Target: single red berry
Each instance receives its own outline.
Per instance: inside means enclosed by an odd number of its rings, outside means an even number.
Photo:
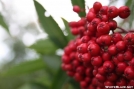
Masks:
[[[118,57],[113,57],[112,60],[115,65],[117,65],[120,61],[116,58]]]
[[[78,26],[85,26],[86,22],[86,18],[82,18],[77,22],[78,24]]]
[[[79,13],[81,10],[79,6],[78,5],[74,5],[73,7],[73,11],[77,13]]]
[[[102,65],[102,58],[99,56],[95,57],[94,56],[91,60],[91,64],[94,66],[97,66],[98,67]]]
[[[108,53],[112,55],[116,55],[117,51],[116,46],[114,45],[112,45],[108,47]]]
[[[117,22],[114,20],[110,20],[108,23],[108,24],[110,28],[110,30],[115,30],[117,27]]]
[[[79,73],[76,72],[74,75],[74,79],[79,82],[83,80],[84,78],[84,76],[79,74]]]
[[[112,39],[114,43],[118,43],[117,42],[122,40],[123,38],[121,34],[119,33],[116,33],[112,34]]]
[[[73,59],[72,64],[74,67],[75,68],[79,66],[80,66],[81,62],[78,60],[74,60]]]
[[[99,12],[100,14],[107,15],[108,6],[102,6]]]
[[[110,61],[111,60],[111,56],[108,52],[104,52],[102,55],[103,62],[104,61]]]
[[[65,70],[69,70],[67,71],[73,70],[73,65],[69,64],[65,64],[64,66]]]
[[[98,44],[94,43],[92,45],[91,43],[88,47],[88,51],[91,55],[95,56],[99,54],[100,52],[100,46]]]
[[[134,34],[132,33],[127,33],[124,38],[124,41],[129,45],[133,45],[134,43]]]
[[[99,37],[101,41],[100,42],[102,43],[98,43],[104,46],[108,46],[111,45],[112,41],[112,37],[109,35],[103,35]]]
[[[123,62],[124,60],[124,54],[122,53],[118,53],[116,57],[117,57],[118,61]]]
[[[71,33],[74,35],[78,35],[79,33],[78,28],[71,28]]]
[[[102,74],[97,73],[95,77],[97,77],[95,78],[99,80],[97,81],[104,82],[106,80],[105,76],[101,75]]]
[[[89,53],[84,53],[82,56],[82,61],[85,62],[90,62],[91,60],[91,54]]]
[[[104,22],[100,22],[97,27],[97,31],[98,33],[107,34],[109,33],[110,29],[108,24]]]
[[[112,82],[117,80],[117,76],[118,77],[115,73],[111,73],[107,74],[107,79],[108,81],[112,81]]]
[[[62,62],[66,64],[70,63],[71,61],[71,60],[68,56],[64,54],[62,57]]]
[[[83,36],[81,39],[81,40],[83,43],[87,43],[90,39],[90,37],[88,36]]]
[[[114,64],[110,61],[106,61],[103,63],[103,67],[105,71],[109,73],[113,71],[114,69]]]
[[[85,29],[85,27],[83,26],[81,26],[77,28],[78,30],[78,34],[80,34],[84,33]]]
[[[84,74],[85,70],[85,67],[83,66],[79,66],[76,68],[76,72],[80,74]]]
[[[107,11],[107,14],[109,18],[113,18],[117,17],[119,12],[118,10],[119,9],[114,6],[110,6]]]
[[[102,66],[98,68],[98,73],[102,75],[105,75],[106,73],[103,67],[104,66]]]
[[[97,26],[101,21],[99,18],[94,18],[91,22],[91,23],[96,29]]]
[[[120,51],[125,51],[126,47],[126,43],[123,41],[119,41],[116,43],[116,47],[117,51],[122,52]]]
[[[129,79],[134,79],[134,69],[130,66],[126,67],[126,68],[124,72],[126,78]]]
[[[75,21],[71,21],[70,23],[69,21],[69,26],[72,28],[74,28],[78,26],[78,23]]]
[[[107,22],[108,20],[108,19],[107,15],[101,15],[101,17],[100,17],[103,22]]]
[[[133,57],[133,55],[131,51],[126,51],[124,54],[124,58],[126,61],[130,61]]]
[[[69,54],[73,51],[68,47],[70,46],[66,46],[64,49],[64,53],[67,55],[71,55]]]
[[[101,9],[102,5],[100,2],[95,2],[93,5],[94,10],[97,12]]]
[[[119,62],[116,68],[116,71],[122,73],[124,73],[124,71],[128,65],[124,62]]]
[[[89,11],[87,14],[86,19],[87,17],[87,21],[91,22],[96,16],[96,14],[92,12]]]
[[[66,72],[68,76],[73,77],[75,73],[74,71],[68,71]]]
[[[119,9],[119,17],[124,19],[128,17],[130,15],[130,11],[129,7],[125,6],[121,6]]]
[[[88,46],[87,43],[83,43],[81,44],[77,47],[77,51],[80,53],[86,53],[87,51]]]

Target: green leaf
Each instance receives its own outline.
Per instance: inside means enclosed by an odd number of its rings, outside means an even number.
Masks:
[[[126,3],[126,5],[130,8],[131,12],[130,16],[128,17],[129,21],[129,27],[132,27],[133,22],[134,18],[133,14],[134,16],[134,9],[133,11],[134,5],[134,0],[128,0]]]
[[[83,11],[79,13],[80,18],[81,17],[85,17],[86,14],[85,9],[85,0],[71,0],[73,6],[76,5],[78,5]]]
[[[69,41],[74,38],[74,37],[71,32],[70,29],[70,28],[67,21],[63,18],[61,19],[63,20],[65,27],[65,29],[68,35],[67,34],[68,41]]]
[[[4,20],[2,15],[0,13],[0,25],[1,25],[5,28],[8,33],[9,33],[9,29],[5,21]]]
[[[38,15],[41,26],[43,27],[45,31],[48,35],[51,41],[52,40],[55,44],[56,45],[61,48],[65,48],[63,47],[66,46],[67,42],[67,40],[62,31],[56,22],[51,16],[47,17],[44,16],[44,13],[47,11],[42,7],[44,6],[41,6],[38,2],[34,0],[34,4],[37,12],[37,16]]]
[[[46,66],[47,64],[47,68],[48,66],[50,70],[53,71],[54,75],[55,74],[60,66],[61,62],[61,58],[59,56],[53,55],[46,55],[42,57],[44,58],[43,59],[45,63]]]
[[[44,69],[45,67],[44,63],[42,59],[35,59],[37,60],[32,60],[28,61],[18,64],[15,66],[14,66],[6,71],[2,73],[2,75],[7,77],[8,76],[13,76],[25,74],[31,73],[38,70]]]
[[[50,89],[62,89],[62,88],[66,82],[67,82],[69,78],[65,73],[64,70],[63,72],[61,68],[60,67],[56,75],[55,76],[53,81],[52,82],[52,86],[51,84]]]
[[[28,48],[34,49],[37,53],[44,54],[50,54],[48,55],[53,54],[54,54],[57,49],[58,49],[57,46],[54,45],[52,41],[51,43],[51,40],[47,39],[39,39],[41,40],[37,40],[37,42],[36,42]]]

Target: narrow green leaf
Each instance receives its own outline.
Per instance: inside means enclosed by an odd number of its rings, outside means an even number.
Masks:
[[[63,72],[61,68],[60,67],[56,75],[55,76],[53,81],[52,82],[52,86],[51,84],[50,89],[62,89],[62,88],[66,82],[67,82],[69,78],[65,73],[64,70]]]
[[[17,64],[19,65],[14,66],[8,70],[2,73],[2,75],[7,77],[8,76],[13,76],[25,74],[31,73],[38,70],[44,69],[45,67],[44,63],[42,59],[37,59],[35,60],[31,60],[23,63]]]
[[[8,33],[9,33],[9,29],[5,21],[4,20],[2,15],[0,13],[0,25],[1,25],[5,28]]]
[[[76,5],[78,5],[83,11],[79,13],[80,18],[81,17],[85,17],[86,14],[85,9],[85,0],[71,0],[73,6]]]
[[[134,18],[133,14],[134,16],[134,9],[133,11],[134,5],[134,0],[127,0],[129,1],[125,4],[128,5],[129,9],[130,7],[131,13],[129,17],[128,16],[129,22],[129,27],[132,27],[133,22]]]
[[[58,49],[57,46],[54,45],[52,41],[51,43],[51,40],[47,39],[41,39],[39,40],[32,45],[28,47],[32,49],[33,49],[37,52],[41,54],[50,54],[48,55],[53,54],[54,54],[57,49]]]
[[[70,29],[70,28],[67,21],[63,18],[61,19],[63,20],[65,27],[65,29],[68,35],[67,34],[68,41],[69,41],[74,38],[74,37],[71,32]]]
[[[53,71],[53,74],[54,72],[55,74],[60,66],[61,62],[60,58],[61,59],[59,56],[53,55],[46,55],[42,57],[44,58],[43,59],[45,63],[46,66],[47,64],[47,68],[48,66],[50,70]]]
[[[47,11],[42,7],[44,6],[41,6],[38,2],[34,0],[34,4],[37,12],[37,16],[38,15],[41,26],[43,27],[45,31],[48,35],[51,41],[52,40],[55,44],[56,45],[61,48],[65,48],[63,47],[66,46],[67,42],[67,40],[62,31],[56,22],[51,16],[47,17],[44,16],[44,13]]]

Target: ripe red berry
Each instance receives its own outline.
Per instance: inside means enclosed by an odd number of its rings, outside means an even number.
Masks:
[[[129,45],[133,45],[134,43],[134,34],[132,33],[127,33],[124,38],[124,41]]]
[[[126,67],[126,68],[124,72],[126,78],[129,79],[134,79],[134,69],[130,66]]]
[[[114,45],[112,45],[108,47],[108,53],[112,55],[115,55],[117,52],[116,46]]]
[[[108,24],[104,22],[100,22],[97,27],[97,31],[98,33],[107,34],[109,33],[110,29]]]
[[[130,64],[130,67],[131,65],[133,69],[134,67],[134,58],[132,58],[129,64]]]
[[[88,12],[87,17],[86,15],[87,21],[91,22],[96,16],[95,13],[91,12]]]
[[[95,77],[97,77],[95,78],[99,80],[97,81],[104,82],[106,80],[105,76],[101,75],[102,74],[97,73]]]
[[[117,22],[114,20],[110,20],[108,23],[108,24],[110,28],[110,30],[115,30],[117,27]]]
[[[91,64],[94,66],[97,66],[98,67],[102,65],[102,58],[99,56],[95,57],[94,56],[91,60]]]
[[[93,5],[94,10],[97,12],[100,10],[102,6],[100,2],[95,2]]]
[[[125,6],[121,6],[119,9],[119,17],[124,19],[128,17],[130,15],[130,11],[129,7]]]
[[[77,13],[79,13],[81,11],[79,6],[78,5],[74,5],[73,7],[73,11]]]
[[[119,33],[116,33],[112,34],[112,39],[114,43],[118,43],[117,42],[122,40],[123,38],[121,34]]]
[[[87,47],[88,47],[87,43],[83,43],[81,44],[77,47],[77,51],[80,53],[86,53],[87,51]]]
[[[110,6],[107,11],[107,14],[109,18],[113,18],[117,17],[119,12],[118,10],[119,9],[114,6]]]
[[[126,47],[126,43],[123,41],[118,41],[116,44],[116,48],[119,52],[124,51],[125,51]]]
[[[130,61],[132,59],[133,55],[131,51],[126,51],[124,54],[124,58],[126,61]]]
[[[89,53],[84,53],[82,56],[82,61],[85,62],[90,62],[91,60],[91,54]]]
[[[102,66],[98,68],[98,73],[102,75],[105,75],[106,73],[103,67],[104,66]]]
[[[124,60],[124,54],[122,53],[118,53],[117,56],[116,56],[119,62],[123,62]]]
[[[94,27],[98,27],[96,26],[102,21],[98,18],[94,18],[91,22],[91,23]]]
[[[124,71],[128,65],[124,62],[120,62],[120,64],[119,62],[116,68],[116,72],[117,71],[121,73],[124,73]]]
[[[114,69],[114,64],[110,61],[106,61],[103,63],[103,67],[105,71],[109,73],[113,71]]]
[[[96,56],[100,53],[100,46],[98,44],[94,43],[92,45],[91,43],[88,47],[88,51],[91,55]]]
[[[112,81],[112,82],[117,80],[117,76],[118,77],[115,73],[111,73],[107,74],[107,79],[108,81]]]
[[[111,60],[111,56],[108,52],[104,52],[102,55],[103,62],[104,61],[110,61]]]

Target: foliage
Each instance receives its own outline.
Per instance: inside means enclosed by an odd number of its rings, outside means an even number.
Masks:
[[[2,70],[0,70],[0,89],[80,89],[79,84],[65,74],[65,72],[63,72],[60,66],[61,60],[60,61],[61,57],[57,55],[56,54],[56,53],[58,49],[62,49],[67,45],[68,41],[75,37],[71,36],[70,29],[68,23],[64,18],[61,18],[65,26],[65,32],[69,35],[65,35],[61,29],[58,24],[53,18],[52,16],[46,17],[45,18],[44,14],[46,11],[41,4],[34,0],[33,2],[34,2],[35,7],[38,17],[40,25],[43,29],[43,31],[47,33],[48,34],[48,38],[46,39],[41,39],[37,40],[34,44],[28,47],[29,48],[34,50],[38,53],[39,57],[36,59],[28,60],[15,65],[11,65],[9,69],[5,66],[4,66]],[[134,11],[132,10],[134,6],[134,1],[132,0],[126,0],[125,3],[128,7],[129,6],[132,12],[131,16],[128,19],[128,21],[122,23],[122,24],[130,22],[130,28],[132,27],[132,23],[134,19]],[[71,0],[73,6],[74,5],[78,5],[85,10],[85,0]],[[8,28],[9,28],[4,19],[2,15],[0,15],[0,25],[2,26],[10,33]],[[85,11],[78,14],[81,17],[85,16]],[[7,65],[10,63],[8,63],[4,65]]]

